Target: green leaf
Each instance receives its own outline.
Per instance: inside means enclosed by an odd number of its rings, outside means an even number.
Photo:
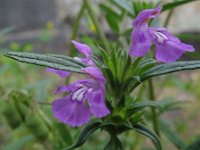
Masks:
[[[72,58],[66,56],[53,54],[46,55],[42,54],[27,53],[19,52],[9,52],[5,54],[5,56],[16,60],[21,62],[43,66],[57,69],[67,71],[80,73],[84,73],[81,70],[81,68],[87,66],[87,65],[80,62]]]
[[[199,150],[200,146],[200,137],[196,140],[185,149],[187,150]]]
[[[107,21],[109,25],[111,30],[115,33],[119,33],[120,31],[119,25],[119,21],[113,16],[110,14],[108,14],[105,16]]]
[[[161,145],[160,140],[156,134],[144,126],[140,124],[133,124],[132,126],[135,131],[143,135],[148,137],[153,141],[156,146],[157,150],[161,150]]]
[[[151,1],[146,2],[148,1],[144,2],[146,1],[134,1],[133,4],[135,15],[136,16],[142,11],[146,9],[150,9],[155,7],[153,2]]]
[[[26,135],[24,136],[17,139],[19,140],[15,141],[14,141],[10,143],[3,148],[5,150],[22,150],[25,145],[29,142],[33,141],[34,139],[33,135]]]
[[[154,101],[152,101],[148,100],[148,101],[137,102],[130,105],[127,109],[128,113],[131,115],[134,113],[139,111],[147,107],[153,107],[158,109],[161,110],[161,108],[158,102]]]
[[[179,61],[181,62],[168,63],[159,65],[152,68],[147,71],[142,75],[140,79],[142,80],[140,81],[144,81],[145,80],[153,77],[156,76],[167,74],[180,71],[189,70],[199,69],[200,67],[200,61]]]
[[[159,103],[161,107],[161,113],[163,113],[167,111],[170,111],[180,109],[182,107],[184,107],[182,106],[188,102],[186,101],[180,101],[168,100],[166,99],[160,102]]]
[[[108,143],[105,147],[104,150],[124,150],[122,142],[120,141],[116,135],[111,135],[110,139]]]
[[[132,6],[131,3],[130,4],[128,0],[111,0],[111,2],[112,2],[119,7],[124,10],[128,12],[129,15],[133,17],[134,15],[134,11]]]
[[[178,149],[185,149],[186,147],[185,143],[184,143],[180,137],[175,133],[177,132],[175,132],[171,129],[169,124],[163,120],[160,120],[159,123],[160,128],[159,126],[159,128],[162,132],[167,138],[167,139],[173,143]]]
[[[85,143],[88,138],[93,132],[102,127],[101,124],[101,122],[97,120],[92,122],[91,122],[87,124],[83,130],[81,132],[75,144],[67,148],[65,148],[65,150],[69,150],[79,147]]]
[[[117,13],[110,7],[102,3],[101,5],[100,3],[100,7],[103,11],[104,13],[105,11],[105,16],[107,21],[109,25],[111,30],[115,33],[119,33],[120,31],[119,25],[120,19],[120,15]]]
[[[180,1],[171,2],[164,5],[163,6],[163,7],[162,11],[165,11],[169,9],[172,9],[178,6],[191,2],[195,1],[197,0],[178,0]]]
[[[72,138],[72,137],[69,130],[68,131],[67,126],[62,123],[56,123],[56,129],[58,130],[59,136],[61,136],[63,140],[67,145],[71,145],[73,141]]]
[[[137,73],[139,75],[143,74],[145,72],[151,68],[155,65],[157,61],[153,59],[146,59],[142,61],[139,65],[139,69]]]

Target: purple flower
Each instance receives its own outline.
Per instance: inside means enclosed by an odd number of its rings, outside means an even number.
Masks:
[[[84,58],[80,58],[76,57],[73,59],[76,59],[80,61],[89,65],[90,66],[95,66],[95,65],[92,60],[92,49],[88,46],[85,44],[74,41],[72,41],[73,44],[77,50],[85,56]],[[70,75],[70,72],[65,71],[51,68],[50,68],[45,69],[49,72],[55,73],[55,74],[59,75],[59,76],[64,78]]]
[[[56,118],[60,121],[66,124],[68,124],[74,127],[75,126],[80,126],[86,123],[90,120],[90,114],[92,114],[96,117],[100,118],[105,116],[109,114],[110,113],[105,103],[105,85],[106,81],[102,73],[99,68],[93,67],[86,67],[81,70],[87,74],[89,78],[85,80],[80,80],[70,85],[58,88],[57,93],[68,92],[70,94],[66,96],[57,100],[53,101],[52,106],[52,110]]]
[[[75,42],[77,41],[72,41],[77,50],[85,56],[84,58],[80,58],[76,57],[73,59],[76,59],[87,64],[90,67],[82,68],[82,71],[87,75],[87,79],[83,80],[80,80],[71,84],[67,86],[62,86],[58,88],[56,92],[57,94],[59,93],[68,92],[68,95],[62,98],[56,100],[52,102],[52,110],[56,118],[60,121],[66,124],[68,124],[72,126],[80,126],[86,123],[90,120],[90,114],[92,114],[96,117],[100,118],[104,117],[110,113],[110,112],[106,106],[105,101],[105,88],[106,80],[103,75],[100,69],[96,67],[96,66],[92,60],[92,51],[90,47],[89,48],[86,44]],[[53,70],[49,70],[55,73],[56,73],[62,77],[63,77],[70,72],[63,71],[54,69]]]
[[[160,14],[161,8],[154,8],[156,9],[151,9],[142,11],[133,22],[134,31],[132,33],[131,38],[131,43],[129,53],[132,56],[143,56],[150,50],[153,43],[154,43],[156,48],[156,52],[155,56],[158,61],[161,62],[173,62],[177,60],[183,53],[187,51],[190,52],[194,51],[194,48],[190,45],[182,43],[179,39],[170,34],[165,28],[158,28],[148,27],[148,23],[150,19],[155,18]]]
[[[65,71],[51,68],[47,68],[46,71],[54,73],[58,75],[63,78],[68,77],[70,74],[70,72]]]

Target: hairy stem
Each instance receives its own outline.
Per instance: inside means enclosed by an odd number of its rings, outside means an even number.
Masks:
[[[159,137],[160,134],[159,133],[158,120],[155,108],[151,108],[152,116],[152,121],[154,130]],[[149,88],[149,96],[150,100],[155,101],[155,97],[154,92],[153,82],[152,79],[150,79],[148,80]]]

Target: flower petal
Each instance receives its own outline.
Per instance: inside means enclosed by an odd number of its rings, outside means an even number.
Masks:
[[[90,120],[90,113],[88,109],[84,103],[82,102],[72,101],[70,96],[66,96],[66,97],[53,101],[52,106],[52,110],[53,112],[55,117],[60,121],[66,124],[68,124],[74,127],[76,126],[80,126],[86,123]]]
[[[96,67],[84,67],[86,68],[82,68],[81,70],[86,73],[92,78],[96,80],[100,81],[104,83],[106,82],[106,80],[102,73],[100,69]]]
[[[166,28],[155,28],[151,27],[150,29],[149,27],[149,31],[152,33],[155,32],[153,33],[158,32],[159,32],[163,34],[165,36],[171,41],[172,41],[176,43],[181,43],[180,39],[179,39],[168,32]]]
[[[80,85],[83,85],[88,83],[88,81],[86,80],[80,80],[78,81],[66,86],[66,85],[58,87],[55,92],[55,94],[60,94],[66,92],[70,92],[75,91],[80,88]]]
[[[146,27],[147,27],[148,21],[150,19],[155,18],[159,15],[162,8],[160,7],[153,9],[149,9],[141,11],[138,15],[137,17],[133,22],[133,27],[137,28]]]
[[[106,116],[106,115],[110,114],[110,112],[105,103],[104,95],[104,91],[100,89],[100,90],[89,93],[88,94],[88,105],[89,103],[90,112],[95,116],[99,118]]]
[[[78,42],[73,40],[72,42],[73,44],[80,53],[84,54],[86,58],[87,58],[91,57],[92,53],[92,50],[88,45],[81,43]]]
[[[87,65],[95,67],[96,66],[92,59],[91,58],[91,57],[82,58],[76,57],[73,58],[84,63],[89,64]]]
[[[181,50],[176,48],[176,47],[168,45],[169,44],[162,45],[164,44],[156,44],[156,59],[160,62],[173,62],[177,60],[177,59],[185,52]]]
[[[131,44],[130,48],[129,53],[131,56],[143,56],[150,50],[152,43],[152,41],[149,35],[149,34],[148,30],[134,30],[136,31],[132,32],[131,40]]]
[[[46,71],[54,73],[58,75],[63,78],[68,77],[70,74],[70,72],[65,71],[51,68],[46,68]]]

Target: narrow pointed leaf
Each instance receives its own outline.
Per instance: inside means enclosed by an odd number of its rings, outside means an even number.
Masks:
[[[52,55],[36,54],[32,53],[14,52],[9,52],[5,54],[5,56],[16,60],[22,62],[32,64],[34,64],[47,67],[53,68],[61,70],[69,71],[73,72],[82,73],[81,68],[85,66],[86,66],[85,64],[83,65],[83,63],[77,61],[72,58],[65,56],[67,57],[60,55]]]
[[[135,124],[131,126],[133,127],[133,129],[137,132],[143,135],[148,137],[153,141],[156,146],[157,150],[161,150],[161,145],[160,140],[156,134],[144,126],[140,124]]]
[[[185,143],[184,143],[179,135],[171,129],[169,123],[165,122],[164,120],[160,120],[159,123],[159,128],[162,132],[167,138],[167,139],[173,143],[178,149],[185,149],[186,147]]]
[[[149,101],[144,101],[135,103],[129,106],[127,110],[130,115],[143,109],[147,107],[153,107],[158,109],[161,110],[161,108],[158,102],[154,101],[147,100]]]
[[[65,148],[65,150],[69,150],[79,147],[84,144],[90,135],[95,131],[100,128],[101,128],[101,122],[99,121],[96,121],[92,122],[85,126],[85,127],[81,132],[75,144],[67,148]]]
[[[197,1],[195,0],[178,0],[180,1],[171,2],[164,5],[163,4],[163,8],[162,11],[166,11],[166,10],[175,8],[176,7],[187,3]]]
[[[118,137],[116,136],[111,136],[111,137],[108,143],[104,148],[104,150],[124,150],[123,144],[122,143]]]
[[[122,9],[126,11],[127,11],[130,16],[134,16],[134,12],[133,8],[131,4],[128,0],[111,0],[112,4],[113,3]]]
[[[181,71],[188,70],[192,70],[199,69],[200,67],[200,61],[179,61],[181,62],[176,62],[172,63],[162,64],[154,67],[145,72],[141,77],[141,81],[143,81],[152,77],[162,75],[171,73]]]
[[[67,61],[73,62],[77,64],[78,65],[82,66],[83,67],[87,67],[87,65],[86,64],[79,61],[71,57],[65,55],[53,54],[48,54],[46,55],[53,56],[59,58],[61,58]]]

